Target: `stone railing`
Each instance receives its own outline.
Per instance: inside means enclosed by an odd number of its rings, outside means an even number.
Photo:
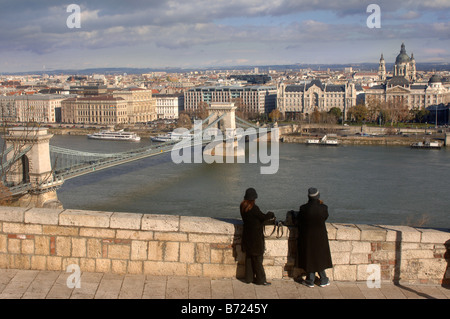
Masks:
[[[213,218],[72,210],[33,208],[0,207],[0,268],[32,269],[65,271],[69,265],[76,264],[83,271],[158,275],[224,277],[241,277],[243,273],[243,254],[241,250],[241,240],[242,224],[240,220],[221,220]],[[380,275],[379,279],[411,283],[448,283],[450,279],[449,260],[449,250],[450,230],[442,230],[401,226],[378,226],[329,223],[327,227],[334,267],[326,272],[331,279],[337,281],[365,281],[374,274],[372,265],[376,265]],[[302,273],[301,269],[294,268],[294,258],[296,251],[296,229],[283,226],[272,234],[273,226],[267,226],[266,250],[263,262],[268,278],[296,277]]]

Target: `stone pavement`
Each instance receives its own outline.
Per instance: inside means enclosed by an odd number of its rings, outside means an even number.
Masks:
[[[435,285],[396,285],[383,281],[380,288],[368,288],[365,282],[331,282],[330,286],[309,288],[298,283],[291,279],[279,280],[272,280],[272,286],[258,286],[251,284],[246,284],[236,279],[215,279],[195,277],[154,276],[146,275],[122,275],[107,273],[81,273],[80,287],[69,288],[67,284],[74,285],[69,279],[74,273],[55,271],[0,269],[0,299],[180,299],[184,300],[203,299],[334,299],[450,299],[450,289]]]

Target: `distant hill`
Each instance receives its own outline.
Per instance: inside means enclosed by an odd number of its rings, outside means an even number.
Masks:
[[[6,74],[16,75],[45,74],[54,75],[58,74],[71,75],[79,75],[102,74],[108,75],[117,74],[139,74],[155,72],[180,73],[186,72],[212,70],[254,70],[254,68],[258,68],[260,73],[264,73],[270,70],[283,71],[296,71],[300,69],[324,70],[342,70],[346,67],[352,67],[354,71],[377,71],[379,64],[377,63],[358,63],[336,64],[300,64],[280,65],[255,65],[233,66],[210,67],[204,68],[191,68],[187,69],[174,67],[160,68],[129,68],[125,67],[109,68],[93,68],[76,70],[71,69],[31,71],[27,72],[3,73]],[[450,71],[450,63],[416,63],[416,67],[418,71],[443,71],[445,70]],[[393,67],[393,63],[386,63],[386,69],[390,71]]]

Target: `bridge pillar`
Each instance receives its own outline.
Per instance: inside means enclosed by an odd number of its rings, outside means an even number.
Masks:
[[[15,161],[6,173],[5,178],[6,183],[13,186],[30,184],[31,188],[29,192],[21,196],[18,203],[22,206],[45,207],[61,207],[61,203],[57,199],[56,189],[62,185],[62,181],[55,181],[53,175],[50,158],[49,142],[53,134],[48,134],[47,129],[41,128],[34,128],[21,127],[9,129],[7,135],[3,136],[5,143],[6,150],[11,149],[7,155],[6,159]]]

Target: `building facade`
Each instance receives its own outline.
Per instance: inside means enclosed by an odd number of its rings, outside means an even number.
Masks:
[[[349,83],[337,85],[331,84],[324,84],[319,80],[314,80],[307,84],[293,85],[286,85],[282,83],[278,85],[277,102],[277,109],[287,118],[295,118],[301,115],[311,115],[316,109],[320,112],[326,112],[335,107],[341,110],[345,116],[349,108],[356,105],[359,100],[358,95],[362,93],[362,89],[353,83]]]
[[[127,123],[133,124],[138,123],[144,123],[155,120],[157,119],[156,106],[156,101],[152,95],[152,90],[148,89],[134,88],[130,88],[121,90],[114,91],[112,95],[116,98],[123,98],[127,103],[127,114],[128,118]]]
[[[60,110],[62,101],[71,96],[66,95],[50,94],[35,94],[33,95],[5,96],[0,96],[0,109],[2,121],[20,122],[57,123],[57,114]]]
[[[269,114],[272,110],[276,108],[276,100],[277,90],[275,86],[206,86],[188,89],[184,94],[184,108],[186,112],[192,112],[196,111],[200,104],[203,102],[209,105],[213,102],[233,102],[243,111],[256,114]]]
[[[124,123],[128,123],[128,101],[121,97],[115,97],[111,95],[99,95],[101,96],[80,97],[65,99],[61,104],[61,115],[63,123],[84,124],[98,124],[111,125]]]
[[[155,94],[154,96],[156,103],[156,111],[158,119],[178,119],[179,113],[183,108],[183,95],[173,94]]]

